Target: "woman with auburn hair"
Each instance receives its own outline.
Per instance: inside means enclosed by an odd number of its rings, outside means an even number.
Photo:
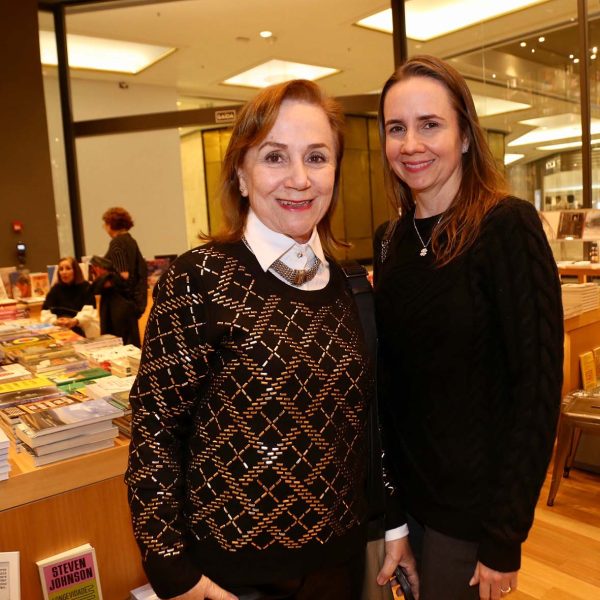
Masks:
[[[563,330],[560,287],[556,266],[534,205],[506,194],[504,180],[489,149],[465,80],[450,64],[431,56],[412,56],[387,80],[380,98],[379,119],[387,191],[399,218],[379,228],[375,242],[375,294],[380,346],[381,400],[384,452],[396,499],[389,512],[404,515],[405,526],[386,532],[386,559],[378,580],[382,585],[398,566],[413,565],[413,550],[417,561],[421,600],[498,599],[516,589],[522,542],[526,539],[552,450],[561,397]]]
[[[43,303],[40,318],[40,322],[54,324],[69,328],[80,335],[90,337],[94,337],[99,334],[98,317],[95,298],[90,285],[85,279],[78,263],[74,257],[67,256],[60,259],[57,268],[57,281],[50,289]]]
[[[180,256],[155,287],[155,299],[146,331],[140,369],[130,395],[133,412],[129,465],[126,476],[134,530],[148,579],[159,597],[186,600],[331,600],[360,598],[366,541],[367,409],[375,394],[373,369],[355,305],[344,275],[330,251],[338,243],[331,230],[331,215],[336,202],[343,143],[341,108],[310,81],[296,80],[265,88],[243,107],[233,129],[222,172],[225,228],[206,243]]]

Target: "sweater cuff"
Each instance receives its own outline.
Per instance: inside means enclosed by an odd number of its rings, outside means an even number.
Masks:
[[[149,581],[154,591],[160,599],[169,599],[185,593],[191,589],[198,583],[202,576],[202,572],[194,562],[192,557],[184,553],[176,556],[167,558],[159,557],[152,557],[142,561],[144,570]]]
[[[519,571],[521,564],[521,543],[508,543],[504,542],[484,536],[479,546],[478,555],[478,560],[487,567],[500,572],[510,572]]]

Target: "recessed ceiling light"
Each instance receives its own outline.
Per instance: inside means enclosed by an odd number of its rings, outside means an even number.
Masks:
[[[338,69],[305,64],[274,59],[227,79],[223,83],[229,85],[233,85],[246,87],[261,88],[274,84],[295,79],[303,79],[316,80],[331,74],[338,73]]]
[[[573,53],[572,55],[571,53],[569,56],[569,59],[573,59],[574,57]]]
[[[139,73],[153,64],[176,50],[174,47],[165,47],[86,36],[67,34],[67,45],[70,68],[95,70],[134,74]],[[58,65],[55,35],[52,31],[39,31],[41,59],[43,65]]]
[[[520,43],[521,48],[522,47],[526,47],[527,43],[524,41]]]
[[[483,2],[479,0],[411,0],[404,5],[405,10],[406,33],[409,38],[420,41],[426,41],[517,10],[546,2],[548,0],[504,0],[500,2]],[[386,9],[360,20],[355,24],[391,34],[393,30],[391,9]]]
[[[535,53],[536,49],[535,51],[535,48],[532,48],[531,51],[531,53]]]
[[[265,30],[266,31],[261,31],[259,34],[261,38],[269,38],[273,36],[273,34],[271,31]]]
[[[512,154],[508,153],[504,155],[504,164],[505,166],[510,164],[524,157],[526,155],[522,154]]]
[[[541,43],[545,42],[545,38],[544,36],[540,36],[538,39],[539,42]]]
[[[589,57],[593,60],[595,60],[597,57],[597,55],[595,54],[593,54]]]
[[[473,98],[477,113],[479,117],[483,117],[530,108],[529,104],[515,102],[489,96],[474,94]]]
[[[506,144],[511,147],[532,144],[536,144],[569,138],[581,138],[581,119],[580,115],[573,113],[567,113],[548,117],[544,117],[520,121],[521,124],[528,125],[536,128]],[[591,118],[591,134],[596,135],[600,134],[600,119]]]
[[[579,58],[574,58],[573,61],[575,64],[579,63]]]
[[[495,80],[497,76],[494,72],[492,75],[493,80],[494,78]]]
[[[598,49],[595,45],[592,49],[592,53],[597,54],[598,50]]]

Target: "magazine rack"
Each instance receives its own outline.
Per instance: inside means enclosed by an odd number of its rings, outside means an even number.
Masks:
[[[600,435],[600,387],[590,392],[574,392],[566,396],[562,403],[554,465],[549,494],[547,502],[548,506],[553,506],[554,502],[562,477],[568,477],[569,472],[577,447],[582,432]]]

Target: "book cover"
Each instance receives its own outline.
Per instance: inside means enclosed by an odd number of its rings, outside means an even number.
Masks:
[[[63,395],[63,392],[55,386],[48,386],[41,388],[36,388],[25,390],[20,390],[3,394],[0,398],[0,409],[17,406],[26,403],[35,402],[51,398],[55,398]]]
[[[48,292],[50,287],[49,282],[48,274],[43,272],[33,272],[29,274],[31,285],[31,295],[34,297],[44,297]]]
[[[38,377],[31,377],[28,379],[0,384],[0,395],[12,392],[44,387],[53,385],[51,381],[45,377],[40,376]]]
[[[599,346],[592,349],[593,357],[594,355],[594,360],[596,375],[597,378],[600,377],[600,346]]]
[[[20,364],[16,363],[11,363],[13,364],[0,365],[0,384],[5,383],[27,379],[31,378],[31,374],[25,367]]]
[[[7,341],[2,342],[2,344],[4,351],[32,346],[41,345],[43,346],[55,343],[55,340],[47,334],[40,334],[38,335],[31,335],[18,337]]]
[[[0,277],[0,300],[8,300],[9,296],[3,281]]]
[[[0,552],[0,600],[20,600],[20,564],[19,566],[20,554],[17,550],[10,552]]]
[[[579,355],[580,364],[582,380],[582,386],[584,390],[589,390],[596,387],[596,372],[594,355],[592,351],[588,351]]]
[[[102,594],[95,550],[90,544],[85,544],[61,553],[48,557],[37,562],[40,577],[44,600],[62,600],[68,598],[79,598],[83,600],[102,600]]]
[[[123,411],[118,409],[103,399],[93,399],[87,401],[41,411],[31,414],[24,414],[21,419],[33,432],[34,436],[41,436],[58,431],[73,428],[82,425],[123,416]]]
[[[582,238],[585,219],[585,213],[582,211],[561,211],[560,216],[557,235],[557,239],[580,239]]]
[[[44,374],[57,371],[75,371],[83,369],[89,365],[86,360],[76,356],[66,356],[62,357],[46,358],[29,364],[29,367],[34,374]]]
[[[47,377],[59,386],[76,382],[87,382],[104,377],[109,376],[110,372],[102,368],[96,367],[86,368],[80,370],[66,373],[54,374],[48,374]]]
[[[10,285],[10,294],[12,298],[20,300],[22,299],[31,297],[31,282],[27,271],[14,270],[8,274]]]
[[[130,600],[160,600],[156,594],[149,583],[134,589],[130,593]]]
[[[53,333],[48,334],[58,342],[62,344],[70,344],[79,342],[85,338],[70,329],[62,329]]]

